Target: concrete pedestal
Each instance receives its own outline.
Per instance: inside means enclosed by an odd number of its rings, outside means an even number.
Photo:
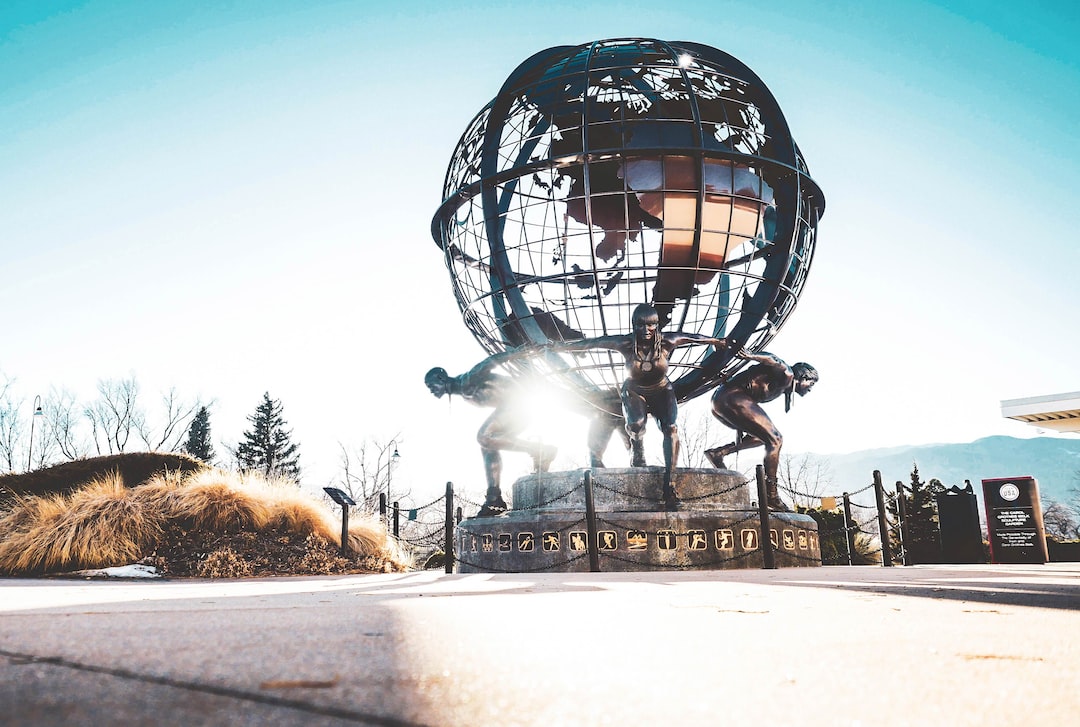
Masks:
[[[677,468],[674,482],[682,505],[677,512],[664,511],[662,496],[663,474],[662,467],[591,469],[596,531],[591,537],[586,516],[586,490],[583,484],[584,470],[540,473],[520,478],[512,486],[512,509],[498,517],[465,519],[456,528],[457,570],[462,573],[491,572],[590,571],[589,545],[594,546],[601,571],[637,571],[659,569],[763,568],[760,522],[756,503],[756,487],[737,472],[728,470]],[[810,516],[793,513],[770,513],[769,528],[777,567],[817,566],[821,564],[817,525]]]

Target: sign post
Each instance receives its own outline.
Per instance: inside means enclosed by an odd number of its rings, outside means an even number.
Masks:
[[[1044,526],[1037,482],[1033,477],[1025,476],[1012,478],[983,479],[982,484],[992,563],[1042,564],[1048,560]]]

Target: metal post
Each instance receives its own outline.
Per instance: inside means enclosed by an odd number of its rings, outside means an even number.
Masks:
[[[460,524],[463,518],[463,514],[462,507],[458,506],[455,512],[455,517],[456,523]]]
[[[384,523],[388,523],[387,512],[387,498],[385,493],[380,493],[379,498],[379,508],[380,518]]]
[[[41,399],[40,395],[35,395],[34,410],[31,419],[31,426],[29,443],[28,448],[28,459],[27,472],[32,471],[32,449],[35,424],[38,417],[43,416],[42,408],[40,403]]]
[[[587,546],[589,555],[590,572],[600,572],[598,549],[598,539],[596,515],[593,497],[592,479],[591,470],[585,470],[583,477],[583,482],[585,490],[585,498],[588,542]]]
[[[882,561],[883,567],[892,567],[892,562],[891,547],[887,525],[884,491],[881,474],[879,470],[873,470],[873,478],[876,503],[878,514],[878,525],[881,544]]]
[[[341,540],[340,550],[342,555],[347,557],[349,554],[348,528],[349,512],[349,504],[342,504],[342,517]]]
[[[444,557],[444,573],[449,574],[453,573],[454,555],[454,515],[453,486],[452,482],[447,482],[445,498],[446,502],[445,509]],[[460,517],[461,509],[457,508],[458,522],[460,522]]]
[[[333,501],[342,507],[342,522],[340,542],[340,549],[342,556],[348,556],[349,552],[348,537],[349,528],[348,523],[349,507],[357,504],[350,495],[341,489],[330,487],[324,487],[323,490]]]
[[[898,528],[900,535],[901,561],[904,566],[908,565],[907,539],[905,530],[906,510],[906,500],[904,494],[904,486],[901,480],[896,482]]]
[[[855,551],[854,530],[851,524],[853,520],[851,514],[849,493],[843,492],[843,508],[844,518],[845,540],[847,549],[848,565],[853,565],[853,552]]]
[[[395,538],[399,537],[400,531],[400,509],[398,501],[393,501],[393,534]]]
[[[763,465],[757,465],[755,470],[758,498],[758,506],[760,526],[760,544],[762,551],[764,569],[776,569],[775,558],[771,537],[769,523],[769,514],[767,500],[767,492]]]

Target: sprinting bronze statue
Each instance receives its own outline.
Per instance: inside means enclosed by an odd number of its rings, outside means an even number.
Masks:
[[[489,357],[464,374],[452,378],[441,366],[431,369],[425,376],[425,383],[434,396],[440,398],[444,395],[458,395],[471,404],[495,409],[478,430],[477,438],[483,456],[487,486],[485,501],[477,517],[490,517],[506,511],[507,505],[501,494],[502,450],[524,452],[532,456],[536,470],[546,471],[557,452],[557,447],[521,439],[517,436],[528,426],[531,417],[521,392],[521,385],[512,378],[493,373],[497,366],[521,355],[521,351],[509,351]],[[590,467],[604,467],[602,457],[614,432],[623,423],[608,398],[614,399],[613,391],[611,396],[598,395],[581,403],[581,412],[591,416],[589,435]]]
[[[740,450],[763,445],[765,449],[764,464],[768,506],[773,510],[790,511],[779,496],[777,486],[777,472],[783,437],[760,405],[785,395],[785,411],[790,410],[793,392],[804,396],[819,379],[818,373],[811,365],[800,362],[790,367],[781,359],[770,353],[751,354],[741,349],[737,356],[757,363],[740,372],[716,389],[712,397],[712,410],[715,417],[724,424],[737,432],[735,442],[705,451],[705,455],[715,467],[724,468],[724,457]]]
[[[692,344],[728,345],[726,339],[681,332],[663,333],[659,330],[659,317],[655,308],[644,303],[635,308],[632,318],[633,333],[607,336],[550,344],[544,348],[555,351],[576,351],[592,349],[615,350],[624,356],[626,376],[622,385],[620,395],[626,431],[630,438],[632,454],[631,465],[635,467],[645,466],[643,441],[648,415],[652,414],[664,435],[664,457],[665,469],[663,495],[667,509],[677,509],[678,496],[673,483],[673,473],[679,450],[677,423],[677,402],[673,387],[667,377],[669,358],[675,347]]]

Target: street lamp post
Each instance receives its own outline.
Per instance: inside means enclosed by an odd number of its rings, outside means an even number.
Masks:
[[[387,467],[386,502],[387,506],[387,525],[389,526],[391,516],[391,483],[393,468],[399,461],[400,456],[395,439],[391,441],[389,446],[393,446],[393,451],[389,459]]]
[[[35,425],[37,418],[43,416],[43,411],[41,405],[41,399],[40,395],[36,395],[34,402],[34,410],[31,421],[30,439],[28,449],[28,460],[27,471],[29,472],[32,467],[32,449]]]

